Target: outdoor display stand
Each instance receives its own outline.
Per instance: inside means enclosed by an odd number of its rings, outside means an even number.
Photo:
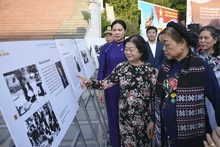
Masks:
[[[0,105],[4,119],[15,144],[17,147],[32,146],[58,146],[62,140],[74,118],[79,107],[76,97],[73,91],[63,67],[59,53],[55,42],[52,40],[50,41],[28,41],[6,42],[1,42],[0,45],[1,50],[0,53],[0,63],[4,64],[0,70],[0,81],[1,85],[0,92]]]
[[[86,143],[81,130],[78,122],[77,117],[75,117],[73,121],[77,130],[76,135],[76,136],[73,140],[71,147],[75,147],[79,139],[80,136],[81,142],[84,146],[85,147],[87,147]]]
[[[104,125],[106,125],[103,115],[103,113],[101,112],[101,108],[99,102],[97,102],[98,106],[96,106],[95,101],[94,99],[98,100],[96,94],[95,96],[95,91],[93,90],[89,90],[89,91],[91,95],[91,99],[97,115],[98,117],[99,123],[103,131],[103,134],[106,140],[106,144],[107,143],[108,137],[107,136],[107,132],[106,127],[108,127]]]
[[[75,77],[76,74],[80,74],[89,78],[93,75],[95,70],[92,66],[92,62],[85,45],[85,41],[78,39],[77,41],[73,40],[55,40],[33,41],[1,42],[0,45],[0,62],[2,65],[0,71],[0,81],[1,85],[0,92],[0,105],[1,111],[8,128],[16,147],[33,146],[45,146],[58,147],[72,122],[77,130],[70,146],[75,146],[80,138],[83,145],[87,146],[78,122],[76,115],[80,105],[84,112],[90,128],[97,144],[97,146],[100,146],[86,108],[87,103],[85,104],[82,98],[82,94],[84,90],[80,89],[80,80]],[[107,140],[106,131],[100,117],[99,113],[94,101],[94,95],[90,90],[88,100],[91,99],[98,117],[100,125],[103,131],[105,139]]]
[[[93,136],[94,136],[96,144],[98,145],[96,146],[100,146],[98,140],[97,135],[95,133],[92,123],[87,110],[86,108],[87,104],[85,104],[82,97],[80,97],[80,102],[79,102],[84,111],[86,117],[91,131]],[[91,96],[90,95],[87,99],[89,100]]]
[[[99,101],[98,100],[98,95],[97,95],[95,90],[93,90],[93,96],[95,100],[96,98],[97,103],[98,107],[97,105],[98,109],[96,110],[99,110],[99,113],[103,123],[103,130],[105,130],[106,135],[108,131],[108,128],[104,115],[102,111],[103,111],[103,107],[101,106]]]
[[[88,50],[86,43],[84,39],[74,39],[76,40],[70,39],[58,39],[56,40],[55,40],[61,56],[64,66],[64,68],[67,72],[68,77],[70,77],[70,82],[73,88],[73,90],[76,95],[77,100],[78,100],[80,105],[83,109],[88,122],[88,124],[93,135],[95,139],[97,146],[100,146],[96,135],[90,118],[88,112],[86,108],[89,100],[91,99],[92,102],[96,113],[98,117],[99,123],[103,131],[106,141],[107,143],[107,134],[103,126],[103,122],[102,122],[96,106],[94,102],[94,96],[90,90],[86,92],[89,92],[89,96],[87,98],[85,104],[82,95],[84,91],[85,93],[85,90],[81,88],[80,84],[80,80],[76,76],[77,74],[82,76],[85,77],[90,78],[93,74],[94,76],[95,69],[93,64],[92,61],[90,52]]]

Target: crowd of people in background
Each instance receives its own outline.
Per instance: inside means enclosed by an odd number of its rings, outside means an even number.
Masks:
[[[81,80],[81,85],[84,87],[99,89],[99,101],[106,104],[108,119],[110,143],[113,147],[148,147],[152,146],[161,147],[220,147],[220,107],[220,41],[219,32],[214,26],[205,26],[200,29],[199,34],[193,34],[181,24],[174,22],[169,22],[164,30],[158,33],[156,27],[152,26],[146,28],[147,41],[139,35],[133,35],[125,39],[126,31],[126,23],[122,20],[116,20],[110,25],[106,26],[105,32],[106,42],[101,51],[100,60],[100,65],[97,80],[93,79],[87,79],[78,75]],[[108,42],[110,36],[113,40]]]

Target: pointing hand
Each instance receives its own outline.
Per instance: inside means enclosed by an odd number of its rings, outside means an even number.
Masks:
[[[75,75],[82,80],[81,81],[80,83],[82,88],[84,88],[90,86],[92,83],[93,82],[89,79],[83,77],[79,75]]]

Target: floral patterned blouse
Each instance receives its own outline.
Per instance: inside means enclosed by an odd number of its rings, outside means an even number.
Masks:
[[[112,86],[116,83],[120,83],[121,93],[120,91],[119,106],[119,125],[121,140],[121,147],[127,146],[132,147],[146,147],[150,146],[150,141],[147,136],[147,127],[150,121],[150,117],[152,113],[153,104],[155,95],[155,86],[156,82],[157,74],[156,70],[150,64],[146,62],[142,65],[136,66],[131,65],[128,61],[118,64],[117,66],[108,77],[101,81],[93,80],[91,87],[97,89],[104,89],[108,88]]]
[[[218,80],[219,86],[220,84],[220,55],[216,57],[212,56],[212,52],[211,54],[209,54],[205,51],[201,49],[202,50],[197,51],[196,54],[197,55],[199,55],[202,59],[206,61],[211,65],[216,76]]]

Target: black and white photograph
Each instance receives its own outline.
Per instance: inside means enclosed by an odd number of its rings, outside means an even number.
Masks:
[[[92,56],[92,46],[90,45],[89,51],[89,55]]]
[[[103,45],[100,45],[96,44],[92,47],[94,47],[94,50],[96,55],[95,55],[97,59],[98,65],[99,65],[100,60],[100,56],[101,50]]]
[[[68,81],[65,73],[62,65],[60,61],[55,63],[57,69],[62,82],[64,88],[66,88],[69,84],[69,82]]]
[[[81,53],[84,63],[85,64],[89,62],[89,59],[88,58],[85,50],[84,50],[82,51],[81,52]]]
[[[45,96],[47,94],[43,87],[41,78],[39,74],[39,72],[36,65],[34,64],[32,65],[15,70],[4,74],[4,77],[7,85],[12,97],[14,103],[19,115],[21,116],[31,109],[33,107],[38,104],[38,102],[42,100]]]
[[[80,72],[81,70],[81,68],[78,61],[77,61],[75,56],[74,55],[74,59],[77,69],[77,71]]]
[[[94,45],[94,47],[96,54],[100,54],[102,46],[103,45]]]
[[[100,62],[100,55],[97,55],[97,58],[99,64]]]
[[[26,119],[25,123],[27,128],[27,135],[29,139],[32,146],[33,147],[50,147],[58,135],[61,130],[61,128],[58,122],[54,112],[50,103],[51,102],[47,102],[33,114],[33,115]]]

